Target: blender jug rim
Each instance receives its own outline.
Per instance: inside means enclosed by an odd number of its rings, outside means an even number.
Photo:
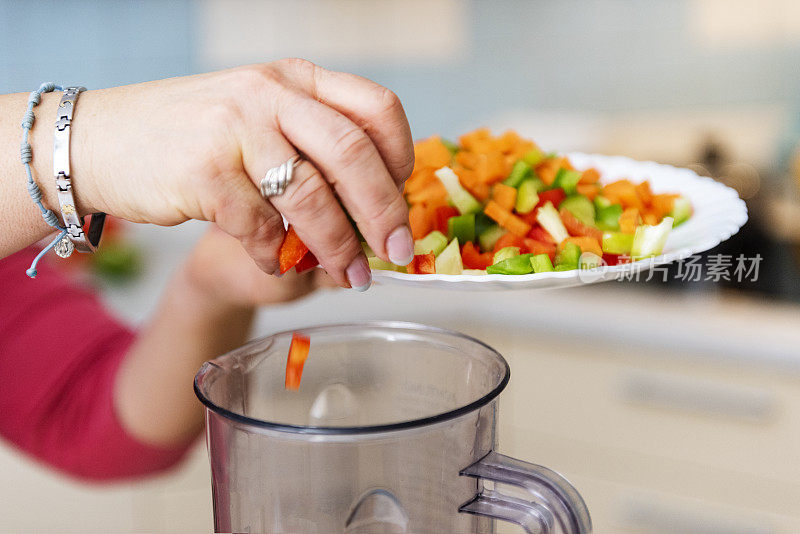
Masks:
[[[503,377],[488,393],[469,403],[444,412],[421,418],[380,425],[331,427],[327,426],[307,426],[267,421],[242,415],[215,404],[202,390],[202,383],[209,371],[216,366],[212,363],[217,359],[226,357],[230,352],[204,363],[196,375],[193,386],[196,396],[208,409],[232,421],[273,431],[296,434],[339,435],[372,434],[404,430],[426,426],[453,419],[478,409],[493,401],[506,387],[510,379],[510,368],[504,357],[489,345],[473,337],[454,330],[404,321],[361,321],[345,323],[323,324],[296,329],[280,331],[251,341],[232,352],[242,351],[269,338],[296,333],[312,334],[316,331],[347,328],[377,328],[434,333],[463,339],[487,349],[503,366]]]

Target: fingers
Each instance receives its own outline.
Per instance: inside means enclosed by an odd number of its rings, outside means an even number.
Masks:
[[[292,180],[282,195],[270,197],[269,201],[279,210],[294,227],[298,235],[315,255],[321,264],[340,285],[365,291],[371,283],[371,275],[368,264],[354,230],[329,185],[314,165],[303,159],[294,170]],[[250,138],[243,154],[243,161],[246,172],[254,179],[260,180],[268,169],[278,166],[297,153],[296,149],[274,129]]]
[[[335,190],[348,212],[356,222],[368,244],[379,257],[399,265],[406,265],[413,258],[413,242],[408,226],[408,211],[407,206],[374,144],[364,131],[349,119],[335,110],[305,95],[289,94],[280,107],[277,117],[279,127],[287,140],[312,160]],[[311,190],[305,192],[318,193],[321,199],[322,192]]]
[[[208,205],[218,206],[208,219],[214,222],[226,233],[238,239],[260,269],[269,274],[278,273],[278,252],[285,233],[282,217],[274,207],[263,199],[255,186],[248,178],[241,178],[228,180],[222,179],[213,182],[220,185],[209,191],[215,198]]]
[[[317,66],[313,72],[310,93],[319,101],[337,110],[363,129],[373,142],[393,179],[400,187],[410,175],[414,165],[414,152],[411,131],[404,109],[398,97],[390,90],[368,79],[352,74],[330,71]]]

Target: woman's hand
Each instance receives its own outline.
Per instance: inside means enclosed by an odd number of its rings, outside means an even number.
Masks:
[[[270,276],[261,271],[243,249],[240,243],[216,227],[212,227],[199,241],[182,267],[184,274],[182,278],[196,294],[202,295],[203,300],[220,309],[239,309],[286,302],[300,298],[322,287],[336,287],[335,282],[322,269],[314,269],[298,275],[293,270],[280,277]]]
[[[400,101],[390,90],[356,75],[328,71],[304,60],[293,59],[200,75],[83,93],[77,105],[73,125],[72,169],[78,205],[83,212],[102,211],[133,221],[172,225],[191,218],[213,221],[228,234],[238,239],[263,272],[276,273],[277,253],[284,234],[282,213],[337,283],[365,289],[371,281],[368,265],[343,206],[356,223],[367,242],[379,257],[397,264],[409,263],[413,255],[413,241],[407,225],[407,207],[400,192],[413,167],[413,146],[409,127]],[[278,166],[298,152],[303,159],[284,195],[263,199],[256,185],[270,168]]]

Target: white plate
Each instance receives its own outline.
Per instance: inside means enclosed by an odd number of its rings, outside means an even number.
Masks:
[[[662,255],[629,264],[594,269],[519,275],[446,275],[442,274],[416,275],[373,269],[374,280],[380,283],[409,285],[461,290],[489,290],[540,289],[566,287],[615,279],[628,273],[646,271],[655,266],[673,262],[713,248],[736,233],[747,220],[747,207],[734,190],[710,178],[700,176],[690,170],[652,162],[639,162],[626,157],[575,153],[566,154],[577,169],[595,167],[600,171],[604,184],[626,177],[636,183],[649,180],[654,193],[678,193],[689,198],[694,209],[692,217],[671,232]]]

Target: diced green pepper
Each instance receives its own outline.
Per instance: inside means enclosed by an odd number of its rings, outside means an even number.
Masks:
[[[521,275],[528,274],[534,271],[530,259],[531,261],[532,254],[521,254],[495,263],[487,267],[486,272],[490,274]]]
[[[516,200],[515,210],[521,214],[526,214],[533,210],[539,200],[538,192],[543,189],[544,184],[541,180],[533,178],[526,179],[519,184]]]
[[[576,192],[576,187],[581,178],[582,174],[578,171],[569,170],[564,168],[560,168],[557,173],[553,184],[553,188],[562,188],[568,196]]]
[[[530,167],[534,167],[543,161],[545,157],[544,153],[538,148],[534,148],[528,152],[523,156],[522,160],[530,166]]]
[[[458,177],[450,167],[443,167],[434,173],[447,190],[450,202],[456,207],[461,214],[474,213],[482,210],[481,205],[468,191],[461,186]]]
[[[578,268],[581,254],[581,249],[577,244],[568,242],[556,255],[555,262],[555,270],[569,270]]]
[[[475,232],[476,236],[480,236],[482,234],[487,230],[492,227],[496,226],[496,222],[489,217],[482,211],[475,214]]]
[[[444,146],[449,150],[452,156],[454,156],[460,149],[458,145],[451,141],[447,139],[442,138],[441,141]]]
[[[467,214],[459,216],[451,217],[448,221],[448,238],[451,239],[456,238],[460,243],[475,242],[475,214]]]
[[[531,166],[525,160],[518,160],[514,165],[508,177],[503,182],[503,184],[513,187],[517,187],[524,179],[532,177],[533,173]]]
[[[520,255],[520,247],[509,246],[501,249],[496,252],[493,257],[493,265],[501,262],[504,260]]]
[[[692,206],[690,200],[682,196],[675,199],[673,208],[669,215],[674,219],[673,225],[677,226],[689,219],[692,213]]]
[[[596,214],[595,218],[597,227],[603,230],[612,231],[619,231],[619,219],[623,211],[622,205],[618,204],[601,205],[597,201],[598,196],[595,200]]]
[[[602,249],[604,253],[619,255],[624,254],[630,254],[633,242],[634,236],[633,234],[627,234],[619,232],[604,232],[602,239]]]
[[[453,239],[447,247],[436,257],[435,264],[435,272],[438,274],[447,274],[460,275],[463,271],[463,266],[458,239]]]
[[[414,246],[414,255],[426,254],[432,252],[437,256],[444,250],[448,243],[447,237],[436,229],[421,239],[415,241]]]
[[[506,230],[495,224],[479,234],[478,239],[480,246],[483,251],[492,251],[495,245],[500,238],[508,232]]]
[[[534,273],[548,272],[552,272],[554,269],[552,262],[550,258],[547,254],[539,254],[531,257],[530,260]]]
[[[580,221],[587,225],[593,226],[595,223],[595,208],[593,203],[585,196],[577,194],[568,197],[559,204],[559,209],[565,209],[569,211]]]

